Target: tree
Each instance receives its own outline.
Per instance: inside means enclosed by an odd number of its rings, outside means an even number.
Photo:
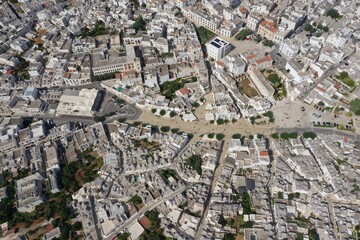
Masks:
[[[176,116],[178,114],[174,111],[171,111],[170,114],[171,119],[172,118]]]
[[[136,205],[138,205],[142,203],[143,202],[141,197],[137,195],[135,195],[131,197],[129,201]]]
[[[202,159],[200,155],[193,155],[191,156],[187,159],[185,164],[189,166],[193,169],[199,174],[197,175],[201,175],[202,173],[202,168],[201,170],[202,163]]]
[[[278,192],[278,197],[279,199],[283,199],[284,197],[283,192]]]
[[[133,28],[134,28],[136,32],[141,31],[146,31],[146,21],[141,17],[143,16],[138,16],[140,17],[135,18],[135,23],[133,24]]]
[[[117,240],[128,240],[129,239],[131,235],[129,233],[125,232],[126,233],[123,233],[117,236]]]
[[[295,132],[290,133],[284,132],[280,134],[280,138],[285,140],[290,139],[296,139],[298,136],[299,135]]]
[[[129,2],[133,5],[135,9],[138,9],[140,5],[139,1],[137,0],[129,0]]]
[[[350,110],[355,113],[355,115],[359,116],[360,114],[360,99],[358,98],[355,99],[350,102]]]
[[[82,229],[82,225],[81,222],[77,221],[72,225],[72,230],[73,232],[78,231],[80,231]]]
[[[195,102],[191,104],[193,105],[192,106],[196,108],[197,108],[201,105],[199,103]]]
[[[304,138],[309,139],[314,139],[318,136],[313,132],[304,132],[303,135]]]
[[[342,17],[336,9],[331,9],[327,12],[326,16],[328,16],[332,18],[333,19],[340,19]]]
[[[236,40],[245,40],[247,36],[251,34],[252,32],[251,30],[244,28],[246,29],[242,29],[235,37]]]
[[[161,111],[160,109],[160,115],[163,116],[167,113],[166,112],[163,108]]]
[[[179,132],[179,129],[177,128],[172,128],[171,130],[172,134],[173,132],[174,134]]]
[[[215,135],[214,133],[209,133],[207,136],[208,138],[213,139]]]
[[[243,209],[243,213],[246,214],[250,214],[252,213],[251,206],[251,202],[250,195],[246,192],[244,193],[242,193],[241,198],[242,201],[241,202]]]
[[[126,122],[126,118],[119,118],[118,121],[119,123],[123,123]]]
[[[324,26],[323,29],[324,32],[328,32],[329,30],[330,29],[326,26]]]
[[[262,115],[269,118],[269,122],[271,123],[275,122],[275,120],[274,115],[272,111],[269,111],[265,113]]]
[[[274,45],[273,41],[269,40],[265,40],[263,44],[264,44],[264,46],[270,47],[270,48],[274,46]]]
[[[225,135],[221,133],[217,133],[219,134],[216,134],[216,138],[219,142],[220,141],[225,137]]]
[[[304,234],[302,233],[297,233],[296,236],[295,240],[303,240],[304,238]]]
[[[234,234],[230,233],[225,233],[225,234],[222,240],[235,240],[235,238]]]
[[[232,137],[232,139],[241,139],[241,134],[233,134]]]
[[[161,132],[169,132],[170,131],[170,127],[168,126],[163,126],[160,128]]]
[[[95,116],[94,119],[95,122],[102,122],[106,120],[107,119],[103,116]]]
[[[220,118],[216,120],[216,122],[219,126],[220,125],[224,124],[225,121],[223,121],[225,120]]]
[[[255,116],[251,116],[250,119],[251,124],[254,124],[256,120],[256,117]]]
[[[316,32],[316,28],[314,28],[311,24],[307,24],[306,26],[305,24],[304,30],[308,32],[312,33]]]
[[[289,200],[293,200],[295,197],[295,193],[290,193],[289,195],[288,193],[288,198]]]
[[[151,111],[154,115],[157,111],[157,109],[153,108],[152,110],[151,108]]]
[[[134,121],[133,124],[135,127],[139,126],[143,123],[139,121],[138,121]]]

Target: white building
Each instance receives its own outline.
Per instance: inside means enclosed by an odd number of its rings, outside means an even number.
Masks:
[[[263,19],[264,18],[260,15],[255,13],[251,13],[246,20],[246,27],[249,29],[253,31],[257,31],[258,28],[260,23]]]
[[[291,59],[291,58],[295,58],[298,54],[300,50],[300,47],[297,41],[293,39],[286,39],[281,43],[279,48],[279,52],[283,57]]]
[[[273,99],[273,94],[274,96],[275,91],[271,84],[269,82],[258,69],[250,69],[248,72],[250,79],[255,86],[259,93],[265,98],[271,100],[269,99]]]
[[[320,54],[319,61],[326,61],[330,62],[334,64],[340,63],[344,56],[344,52],[342,50],[333,48],[334,47],[328,46],[323,48]]]
[[[239,6],[240,4],[240,0],[220,0],[220,3],[226,7],[227,8],[231,8],[233,9]]]
[[[19,212],[31,212],[35,210],[35,206],[39,205],[44,202],[43,189],[44,178],[38,173],[34,174],[16,181],[16,206]]]
[[[287,61],[285,68],[289,71],[289,74],[293,76],[293,80],[297,83],[300,83],[306,80],[310,77],[310,73],[304,71],[304,66],[292,59],[292,60]]]
[[[23,37],[20,37],[16,39],[10,43],[10,47],[15,50],[20,52],[24,52],[29,49],[29,47],[30,41],[27,39]]]
[[[230,54],[215,63],[216,66],[220,68],[224,68],[231,76],[235,78],[239,76],[245,72],[246,65],[242,58],[235,53],[230,53]]]
[[[92,70],[95,76],[98,75],[107,74],[105,73],[122,72],[132,70],[139,72],[141,69],[140,58],[135,56],[135,51],[133,46],[126,46],[125,55],[120,53],[115,50],[107,51],[103,51],[92,54],[93,67]]]
[[[25,92],[23,96],[24,99],[36,100],[38,97],[38,89],[34,87],[28,87],[25,91]]]
[[[215,32],[220,26],[221,22],[223,21],[223,17],[214,15],[210,15],[200,11],[198,9],[188,8],[182,8],[182,11],[185,17],[189,18],[193,21]]]
[[[229,51],[231,47],[231,45],[227,42],[223,40],[218,37],[217,37],[213,39],[213,40],[206,44],[206,46],[209,58],[214,58],[212,59],[218,60],[224,57]]]
[[[42,72],[44,68],[41,62],[35,62],[37,63],[32,63],[30,64],[28,72],[31,77],[35,77],[39,76]]]
[[[98,90],[94,89],[88,89],[74,90],[66,89],[60,99],[60,102],[57,108],[57,115],[67,115],[88,116],[92,116],[94,112],[94,107],[97,103],[98,95]]]
[[[346,27],[345,28],[338,30],[329,35],[326,41],[326,42],[331,44],[335,47],[339,48],[343,47],[353,34],[353,30],[350,29]]]

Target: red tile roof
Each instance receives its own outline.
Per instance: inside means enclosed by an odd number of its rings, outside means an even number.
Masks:
[[[248,10],[246,8],[242,7],[239,8],[240,13],[244,14],[248,13]]]
[[[151,222],[148,217],[144,216],[139,220],[139,222],[142,226],[143,227],[146,229],[149,229],[151,226]]]
[[[269,152],[267,151],[260,151],[260,156],[263,157],[268,157],[269,156]]]
[[[245,59],[249,60],[254,58],[258,55],[254,54],[252,54],[245,57],[247,58]]]
[[[265,27],[271,31],[274,32],[278,31],[277,30],[277,28],[275,22],[271,22],[266,20],[263,20],[261,23],[261,25]]]
[[[272,63],[273,59],[268,55],[264,56],[266,57],[260,59],[255,62],[258,64],[260,64],[264,62],[271,61]]]
[[[217,59],[216,64],[223,67],[225,66],[223,62],[219,60],[218,61]]]
[[[339,82],[335,82],[337,83],[333,86],[335,87],[333,88],[340,89],[341,85]]]
[[[190,92],[190,90],[186,88],[182,88],[179,90],[179,94],[180,93],[183,95],[188,95]]]

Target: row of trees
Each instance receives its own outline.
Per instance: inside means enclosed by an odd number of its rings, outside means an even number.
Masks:
[[[281,133],[274,133],[270,136],[275,139],[284,139],[282,140],[294,139],[298,138],[298,133],[296,132],[286,133],[288,132],[285,132]],[[316,133],[312,132],[305,132],[301,135],[305,138],[308,139],[315,139],[317,137]]]

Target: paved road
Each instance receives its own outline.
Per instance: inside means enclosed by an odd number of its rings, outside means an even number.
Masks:
[[[205,223],[206,225],[206,220],[210,206],[210,201],[215,189],[218,182],[218,179],[222,172],[226,157],[227,157],[228,149],[230,140],[229,138],[225,138],[223,142],[220,154],[219,160],[219,164],[217,168],[215,170],[214,176],[212,181],[210,191],[208,195],[208,200],[205,205],[205,210],[203,214],[202,215],[201,221],[197,229],[196,235],[195,235],[194,239],[196,239],[196,240],[201,238],[202,228],[203,230]]]
[[[97,215],[95,209],[95,200],[94,196],[90,195],[92,196],[89,196],[90,203],[91,207],[92,213],[93,218],[96,232],[97,236],[97,238],[98,240],[102,240],[102,236],[99,224]]]
[[[136,213],[133,215],[122,225],[113,233],[108,236],[101,238],[105,240],[110,240],[115,237],[122,231],[128,227],[135,221],[139,218],[146,212],[151,210],[155,208],[164,202],[181,193],[193,185],[190,184],[188,185],[183,187],[177,190],[169,195],[162,198],[160,199],[162,200],[157,199],[153,200],[152,203],[142,208]]]
[[[358,134],[348,131],[342,131],[335,128],[317,127],[309,127],[307,128],[276,128],[276,132],[280,133],[285,132],[296,132],[299,134],[306,132],[311,132],[327,134],[337,134],[350,137],[354,137],[357,138]]]

